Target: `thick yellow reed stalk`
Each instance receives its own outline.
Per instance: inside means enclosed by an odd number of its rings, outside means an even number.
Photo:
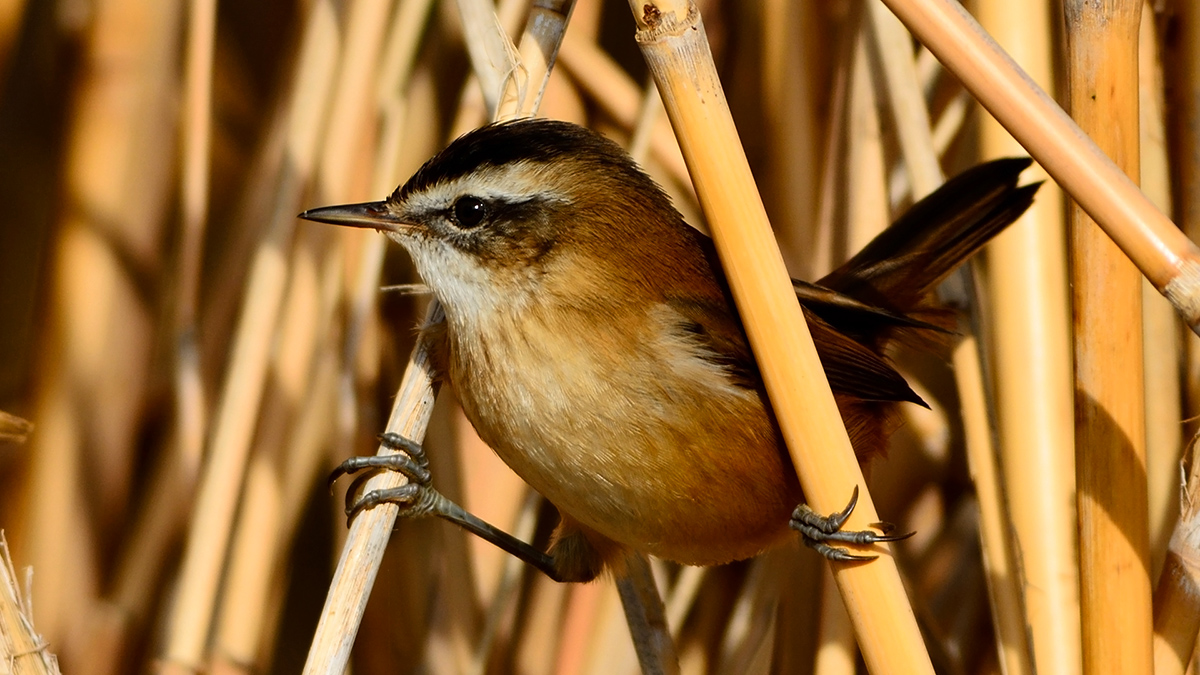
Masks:
[[[726,103],[698,11],[693,3],[630,3],[639,27],[638,38],[679,140],[781,428],[809,504],[819,512],[831,513],[842,507],[855,485],[862,498],[846,527],[857,530],[878,519],[796,299]],[[884,555],[868,565],[835,565],[834,573],[854,623],[865,660],[873,673],[933,671],[892,556]]]

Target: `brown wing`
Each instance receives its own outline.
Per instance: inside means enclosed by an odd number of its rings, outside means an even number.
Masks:
[[[858,399],[876,401],[907,401],[925,405],[924,401],[912,390],[904,379],[884,358],[839,332],[806,309],[805,313],[824,370],[834,393]],[[746,389],[761,389],[761,379],[740,323],[736,319],[731,306],[716,307],[712,302],[674,299],[668,303],[681,318],[680,328],[698,339],[706,349],[709,360],[721,366],[728,372],[733,383]]]

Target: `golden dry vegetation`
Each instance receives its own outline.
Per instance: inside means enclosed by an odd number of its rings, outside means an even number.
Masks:
[[[429,298],[385,287],[418,282],[404,253],[375,234],[296,220],[304,208],[382,198],[456,134],[487,122],[498,80],[472,71],[462,12],[474,3],[385,0],[231,2],[160,0],[0,0],[0,441],[0,523],[17,569],[32,567],[32,625],[66,672],[301,672],[346,535],[341,484],[331,497],[324,476],[346,456],[375,453]],[[1200,611],[1186,591],[1195,557],[1179,519],[1185,420],[1197,414],[1195,342],[1163,299],[1050,182],[1030,214],[979,258],[973,316],[955,350],[896,357],[932,411],[910,406],[868,481],[879,514],[918,534],[894,549],[925,646],[939,672],[1071,673],[1123,660],[1133,672],[1181,673],[1191,660]],[[739,135],[790,273],[811,280],[843,260],[941,179],[989,157],[1026,153],[882,6],[859,0],[704,2],[698,4]],[[613,581],[561,586],[440,521],[398,523],[372,590],[351,660],[353,673],[635,673],[639,666]],[[1200,2],[1102,3],[1113,15],[1099,22],[1086,3],[977,0],[968,7],[1040,84],[1066,102],[1086,129],[1194,241],[1197,237],[1200,92]],[[844,673],[856,670],[855,639],[823,561],[798,545],[711,570],[653,563],[682,673]],[[629,4],[579,0],[539,113],[590,125],[630,148],[693,224],[703,221],[685,164],[637,43]],[[544,545],[556,515],[477,440],[446,389],[435,404],[426,439],[436,487],[490,521]],[[501,0],[499,24],[519,38],[529,3]],[[13,672],[45,672],[22,652]]]

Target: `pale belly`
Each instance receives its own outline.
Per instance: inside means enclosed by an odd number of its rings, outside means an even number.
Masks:
[[[788,536],[787,519],[801,496],[793,471],[780,449],[776,431],[756,393],[731,386],[720,376],[705,382],[705,374],[660,364],[602,363],[587,350],[572,349],[568,355],[548,353],[531,368],[509,369],[502,354],[491,353],[482,362],[451,353],[451,382],[467,415],[483,439],[519,475],[565,514],[601,535],[642,552],[686,564],[715,564],[750,557]],[[481,371],[489,364],[501,364],[492,372]]]

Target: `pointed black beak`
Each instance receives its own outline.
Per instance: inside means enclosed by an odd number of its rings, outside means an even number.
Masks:
[[[338,225],[374,229],[388,231],[396,231],[402,224],[387,208],[385,201],[363,203],[325,207],[307,210],[297,216],[302,219]]]

